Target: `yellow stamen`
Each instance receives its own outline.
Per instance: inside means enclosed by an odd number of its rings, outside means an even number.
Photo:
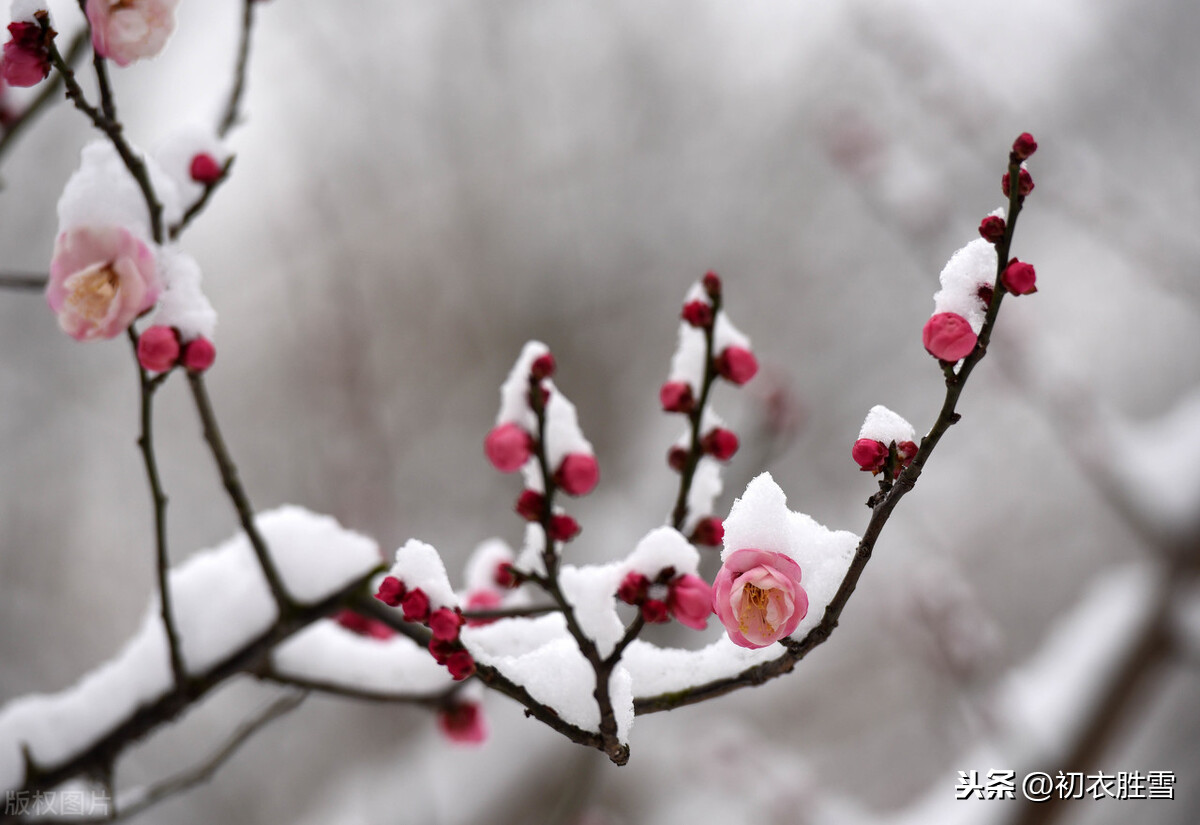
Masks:
[[[106,316],[120,285],[120,278],[109,263],[93,271],[80,274],[75,279],[67,299],[68,305],[80,315],[92,321],[100,321]]]
[[[743,586],[743,595],[739,612],[739,629],[743,634],[749,632],[748,624],[752,610],[757,611],[758,618],[768,634],[773,634],[775,629],[766,619],[767,610],[769,606],[769,597],[768,592],[752,584],[748,583]]]

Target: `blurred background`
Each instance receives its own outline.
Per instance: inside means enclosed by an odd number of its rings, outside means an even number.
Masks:
[[[1013,253],[1038,267],[1039,294],[1006,302],[989,357],[973,375],[954,427],[887,528],[835,635],[786,678],[709,703],[636,720],[631,765],[618,769],[488,696],[491,741],[473,752],[443,743],[427,710],[316,697],[248,744],[213,781],[144,817],[162,823],[758,823],[1026,821],[1021,802],[953,802],[959,770],[1057,770],[1082,750],[1092,770],[1175,772],[1175,801],[1078,801],[1059,810],[1065,823],[1194,823],[1200,813],[1200,638],[1191,572],[1200,535],[1200,170],[1197,5],[1104,0],[967,4],[925,0],[813,2],[443,0],[261,3],[233,175],[182,243],[199,260],[220,319],[210,392],[256,508],[297,502],[376,538],[388,552],[415,536],[440,549],[454,576],[474,545],[494,535],[519,543],[522,524],[510,511],[519,483],[490,471],[481,450],[506,372],[527,338],[548,342],[602,465],[599,490],[572,508],[585,530],[570,552],[579,560],[617,559],[667,514],[677,482],[664,457],[681,424],[657,409],[684,291],[709,268],[723,275],[730,317],[752,338],[764,370],[743,392],[718,391],[714,404],[743,437],[718,513],[766,466],[797,508],[833,528],[862,532],[874,483],[849,458],[865,411],[882,402],[926,430],[941,406],[944,382],[919,338],[943,264],[1002,200],[999,182],[1013,137],[1028,130],[1041,142]],[[113,654],[138,626],[153,586],[151,512],[136,441],[137,378],[124,341],[82,346],[62,335],[37,294],[0,293],[0,700],[64,688]],[[177,34],[161,58],[115,73],[118,104],[132,141],[150,148],[182,124],[214,122],[230,82],[241,2],[181,3]],[[55,236],[54,204],[91,133],[80,115],[61,105],[40,119],[0,164],[0,270],[45,271]],[[236,531],[182,380],[159,393],[158,440],[176,560]],[[151,781],[214,747],[270,690],[238,682],[120,763],[122,785]],[[60,31],[77,27],[75,4],[52,2]],[[1091,670],[1058,651],[1093,651]],[[1034,685],[1018,702],[1014,679]]]

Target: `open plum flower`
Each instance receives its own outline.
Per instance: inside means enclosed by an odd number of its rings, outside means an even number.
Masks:
[[[808,596],[801,584],[801,568],[795,561],[782,553],[752,549],[740,549],[730,555],[716,577],[713,590],[713,609],[726,628],[730,638],[737,645],[749,648],[765,647],[793,633],[808,611]]]
[[[46,293],[48,304],[57,315],[60,327],[69,335],[79,341],[113,338],[128,328],[139,315],[155,305],[160,291],[154,252],[125,228],[114,226],[77,226],[62,233],[57,240]]]
[[[162,51],[175,27],[174,15],[178,0],[87,0],[86,13],[92,29],[92,42],[96,53],[113,61],[123,67],[137,60],[155,56]]]

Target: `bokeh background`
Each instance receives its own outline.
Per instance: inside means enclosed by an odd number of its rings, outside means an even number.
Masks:
[[[1013,252],[1038,266],[1039,294],[1006,302],[990,356],[973,375],[955,426],[888,527],[835,636],[787,678],[710,703],[636,721],[631,765],[618,769],[525,718],[502,696],[486,700],[493,738],[476,752],[444,744],[425,710],[317,697],[251,742],[215,780],[144,817],[158,823],[771,823],[903,821],[932,797],[953,799],[959,769],[1056,769],[1078,732],[1050,733],[1045,757],[1023,765],[1001,746],[990,764],[967,759],[1006,727],[1005,690],[1098,580],[1186,580],[1177,562],[1200,537],[1200,416],[1193,395],[1200,380],[1200,165],[1197,160],[1200,7],[1115,0],[1004,3],[660,0],[447,0],[436,2],[282,0],[261,4],[234,174],[182,243],[201,263],[220,322],[209,388],[256,508],[292,502],[332,515],[391,549],[416,536],[439,547],[453,573],[476,543],[495,535],[519,543],[515,480],[492,473],[480,452],[506,371],[527,338],[548,342],[602,464],[602,486],[574,509],[585,530],[570,552],[580,559],[615,559],[666,515],[676,482],[663,457],[680,424],[657,409],[684,291],[709,268],[723,274],[731,318],[752,337],[764,371],[742,392],[720,391],[714,403],[744,437],[719,512],[757,471],[768,466],[796,508],[835,528],[862,531],[873,484],[849,459],[865,411],[882,402],[927,429],[942,402],[942,376],[919,341],[942,264],[1002,202],[999,180],[1013,136],[1030,130],[1041,143]],[[138,625],[153,587],[151,516],[136,440],[136,376],[123,341],[81,346],[62,335],[38,295],[0,293],[0,700],[65,687],[113,654]],[[1200,814],[1200,695],[1193,591],[1159,589],[1130,614],[1145,617],[1169,593],[1171,641],[1122,703],[1095,768],[1176,772],[1176,801],[1075,802],[1061,822],[1193,823]],[[241,2],[183,2],[176,36],[160,58],[116,73],[118,103],[132,140],[150,148],[184,123],[213,123],[230,81]],[[92,132],[65,104],[44,116],[1,162],[0,270],[44,271],[53,245],[56,199]],[[159,393],[158,433],[175,558],[216,543],[236,530],[182,381]],[[239,682],[121,762],[122,784],[150,781],[206,752],[272,691]],[[1019,802],[950,806],[945,822],[1021,816]],[[1078,639],[1120,659],[1134,643],[1102,621]],[[74,3],[53,2],[60,30],[78,25]],[[1086,690],[1072,705],[1084,715],[1096,697]]]

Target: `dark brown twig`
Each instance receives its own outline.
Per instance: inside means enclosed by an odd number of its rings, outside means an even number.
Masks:
[[[224,138],[240,119],[240,106],[244,92],[254,20],[256,0],[244,0],[241,31],[234,76],[234,82],[217,130],[218,137]]]
[[[0,130],[0,159],[17,138],[51,102],[57,100],[64,83],[62,73],[56,73],[44,81],[40,90],[34,99],[18,114],[12,117]],[[66,54],[63,59],[66,65],[73,66],[82,58],[89,43],[89,30],[85,27],[82,31],[77,33],[68,46]]]
[[[44,290],[48,282],[48,277],[43,274],[9,273],[0,273],[0,289],[9,289],[19,291],[39,292]]]
[[[711,389],[717,376],[714,359],[714,344],[716,320],[721,310],[722,295],[718,292],[710,296],[712,309],[712,321],[704,328],[705,344],[705,367],[700,395],[693,408],[688,414],[691,430],[689,447],[684,467],[681,471],[680,485],[675,504],[672,510],[671,526],[681,532],[688,516],[688,498],[697,467],[703,454],[701,429],[704,410],[707,404]]]

